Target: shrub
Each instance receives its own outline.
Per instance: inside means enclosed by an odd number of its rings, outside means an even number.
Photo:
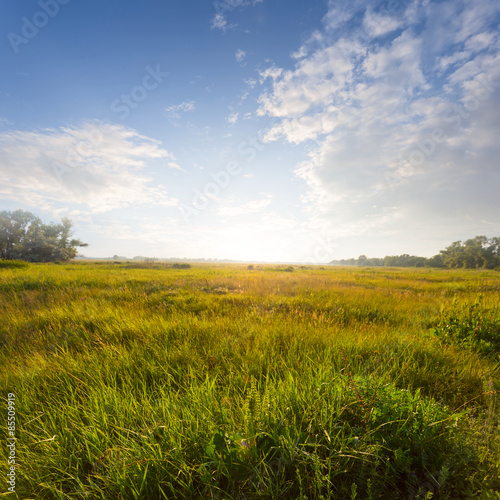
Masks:
[[[497,311],[487,309],[483,306],[481,295],[472,303],[466,303],[459,305],[455,298],[450,311],[442,310],[438,325],[430,331],[441,338],[444,342],[466,348],[472,349],[482,354],[496,353],[500,352],[500,318]]]
[[[191,264],[187,263],[175,263],[171,266],[175,269],[187,269],[191,268]]]
[[[18,268],[25,268],[29,266],[28,262],[17,260],[8,260],[0,259],[0,268],[9,268],[13,269]]]

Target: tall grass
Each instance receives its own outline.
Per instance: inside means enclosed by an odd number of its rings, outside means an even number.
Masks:
[[[17,480],[15,498],[82,499],[230,498],[342,498],[500,498],[500,454],[498,430],[500,374],[499,353],[500,324],[499,275],[494,272],[350,268],[313,269],[201,265],[186,269],[152,265],[88,263],[0,269],[0,336],[3,395],[16,394]],[[2,440],[6,443],[6,425],[2,425]],[[0,469],[4,486],[7,468]]]

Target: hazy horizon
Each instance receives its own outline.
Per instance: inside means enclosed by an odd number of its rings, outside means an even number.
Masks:
[[[28,209],[46,222],[68,217],[74,222],[75,236],[90,245],[81,253],[98,258],[119,255],[193,259],[198,258],[259,262],[327,263],[334,260],[404,254],[432,257],[452,242],[482,235],[500,236],[499,204],[500,66],[500,3],[492,1],[373,1],[225,0],[214,2],[123,2],[113,5],[90,1],[32,0],[4,5],[0,21],[2,70],[0,88],[0,210]]]

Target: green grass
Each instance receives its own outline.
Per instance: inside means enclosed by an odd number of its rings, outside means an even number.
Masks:
[[[11,269],[22,268],[28,267],[30,265],[26,262],[22,261],[10,260],[0,259],[0,269],[5,268]]]
[[[42,264],[0,268],[0,311],[1,383],[5,409],[8,392],[16,394],[16,492],[9,498],[58,499],[146,499],[179,498],[255,499],[260,498],[320,499],[469,498],[500,499],[500,451],[498,390],[500,386],[500,274],[494,271],[436,270],[421,269],[317,268],[223,265],[186,267],[121,262],[115,263]],[[4,444],[0,483],[6,486],[6,448]],[[6,416],[0,438],[7,443]]]

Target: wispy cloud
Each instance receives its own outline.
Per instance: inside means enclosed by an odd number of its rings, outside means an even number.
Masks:
[[[238,122],[239,113],[237,112],[231,112],[226,119],[228,123],[232,124],[233,125]]]
[[[263,2],[263,0],[217,0],[214,4],[216,9],[216,13],[211,21],[211,30],[220,30],[224,32],[237,28],[238,25],[233,23],[228,23],[227,15],[238,8],[256,5]]]
[[[162,161],[172,168],[178,168],[175,157],[160,146],[159,142],[139,134],[135,130],[119,125],[100,122],[89,122],[76,127],[67,127],[29,131],[10,130],[0,133],[0,197],[53,212],[61,205],[72,205],[75,209],[79,206],[91,212],[96,213],[134,205],[149,204],[172,206],[177,204],[177,200],[168,196],[164,186],[152,184],[152,178],[144,173],[150,161]]]
[[[392,16],[381,13],[376,13],[370,8],[368,8],[365,13],[363,20],[363,24],[368,34],[374,37],[385,35],[399,28],[402,24],[402,22],[396,18]]]
[[[172,105],[164,109],[170,118],[179,118],[181,113],[189,112],[193,112],[196,108],[195,101],[186,101],[176,105]]]
[[[236,61],[239,63],[243,63],[244,60],[246,56],[246,52],[240,49],[238,49],[235,54]]]
[[[217,13],[213,18],[211,24],[211,29],[215,30],[218,29],[224,32],[225,32],[228,27],[228,25],[227,20],[225,15],[221,13]],[[233,26],[235,25],[231,25],[229,26]]]

